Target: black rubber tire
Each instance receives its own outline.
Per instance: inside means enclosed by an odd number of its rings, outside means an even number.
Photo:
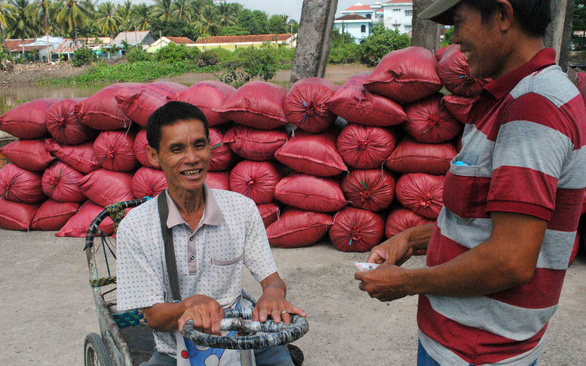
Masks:
[[[104,343],[99,335],[95,333],[91,333],[86,336],[84,343],[84,366],[114,366],[114,363],[104,344]]]
[[[295,366],[301,366],[303,363],[304,359],[304,355],[300,348],[292,344],[288,344],[286,345],[291,356],[293,362]]]

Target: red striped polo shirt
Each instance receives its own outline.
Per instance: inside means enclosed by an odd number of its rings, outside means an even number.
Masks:
[[[555,63],[554,49],[544,49],[535,55],[529,62],[485,86],[479,99],[472,109],[464,133],[461,152],[455,157],[446,176],[444,190],[444,204],[428,246],[427,266],[436,266],[451,260],[489,239],[492,228],[490,213],[495,211],[527,214],[546,220],[548,224],[533,277],[529,283],[488,295],[462,298],[428,295],[419,296],[418,323],[422,344],[428,353],[442,365],[496,364],[501,365],[530,365],[543,351],[544,335],[550,318],[556,310],[578,224],[586,183],[586,127],[584,102],[577,89]]]

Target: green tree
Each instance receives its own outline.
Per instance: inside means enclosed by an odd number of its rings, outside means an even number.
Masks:
[[[193,17],[193,11],[192,0],[174,0],[173,5],[173,18],[185,22],[190,22]]]
[[[383,24],[378,24],[374,25],[372,34],[365,38],[361,45],[362,47],[362,61],[369,66],[376,66],[386,54],[394,50],[405,48],[410,46],[411,40],[407,34],[402,34],[397,30],[386,29]]]
[[[150,29],[153,34],[157,36],[160,34],[165,36],[178,37],[184,36],[194,40],[198,37],[199,34],[196,30],[195,26],[190,23],[176,20],[164,21],[157,19],[152,19],[150,23]]]
[[[3,0],[0,0],[0,41],[4,40],[4,36],[5,30],[13,19],[12,15],[12,11],[14,11],[14,7]]]
[[[243,9],[243,5],[236,3],[227,3],[223,2],[217,5],[218,9],[221,27],[227,27],[232,26],[236,24],[237,15],[239,11]]]
[[[222,27],[220,30],[220,35],[223,36],[227,36],[246,35],[250,35],[249,31],[237,25],[233,26],[227,27]]]
[[[586,50],[586,0],[574,0],[574,10],[572,27],[575,34],[572,38],[573,50]]]
[[[134,29],[134,25],[132,17],[132,12],[133,8],[131,0],[126,0],[121,4],[116,5],[116,17],[120,20],[119,27],[120,31],[130,31]]]
[[[153,12],[153,16],[158,18],[159,19],[167,21],[170,19],[173,12],[173,4],[172,0],[154,0],[155,3]]]
[[[101,35],[108,36],[112,38],[118,33],[121,20],[118,16],[116,12],[116,8],[113,2],[108,1],[99,5],[98,10],[98,18],[97,20]]]
[[[444,39],[442,40],[441,47],[444,47],[448,45],[452,44],[453,27],[452,27],[445,29],[444,35]]]
[[[219,11],[217,7],[213,5],[208,5],[202,8],[197,24],[197,25],[201,33],[204,37],[211,36],[215,36],[220,34],[221,24],[220,15]]]
[[[289,33],[288,24],[289,20],[289,16],[285,14],[280,15],[276,14],[270,17],[268,21],[268,25],[270,33],[277,34]]]
[[[150,21],[151,7],[145,3],[141,3],[137,5],[132,9],[132,14],[136,28],[136,29],[140,31],[144,31],[149,30],[151,26]]]
[[[253,11],[248,9],[244,9],[243,11],[239,13],[237,19],[236,24],[241,27],[247,30],[251,35],[264,34],[268,34],[268,17],[266,13],[257,10]]]
[[[32,22],[29,15],[30,11],[29,9],[30,4],[29,0],[9,0],[9,5],[13,7],[12,16],[8,24],[8,37],[11,38],[16,36],[21,38],[23,45],[26,38],[35,36]],[[25,60],[25,52],[23,47],[22,52],[22,59]]]
[[[81,26],[88,20],[89,14],[88,12],[78,0],[63,0],[60,10],[56,18],[57,23],[67,26],[66,31],[73,35],[74,43],[77,39],[77,28]]]

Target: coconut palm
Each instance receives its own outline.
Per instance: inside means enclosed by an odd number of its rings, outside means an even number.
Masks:
[[[8,26],[9,23],[12,19],[12,11],[14,11],[14,7],[3,0],[0,0],[0,40],[1,42],[4,38],[4,31]]]
[[[140,3],[132,8],[132,13],[134,21],[135,26],[137,30],[141,31],[150,30],[150,22],[149,22],[151,11],[151,7],[144,3]]]
[[[82,6],[87,11],[88,15],[90,18],[94,18],[97,14],[97,9],[99,1],[100,0],[81,0],[80,2]]]
[[[191,21],[193,11],[192,0],[173,0],[173,9],[174,9],[172,14],[175,19],[182,21],[187,22]]]
[[[26,38],[35,36],[32,22],[27,10],[30,4],[30,0],[9,0],[9,5],[13,7],[12,16],[8,23],[8,37],[18,36],[21,38],[23,46]],[[21,53],[24,60],[25,55],[24,46]]]
[[[52,3],[51,0],[36,0],[28,6],[27,10],[32,22],[39,33],[44,32],[47,39],[47,46],[49,43],[49,37],[50,31],[54,30],[54,21],[59,4],[57,3]],[[47,62],[50,62],[50,51],[47,58]]]
[[[173,4],[172,0],[155,0],[153,15],[154,16],[162,20],[168,21],[170,18],[173,12]]]
[[[219,11],[217,6],[211,5],[207,5],[202,8],[198,18],[197,25],[201,33],[205,36],[215,36],[219,34],[221,29],[220,16]]]
[[[116,8],[116,13],[120,21],[120,27],[119,27],[121,31],[129,31],[133,29],[132,12],[133,7],[131,0],[126,0],[123,4],[119,4]]]
[[[88,20],[89,14],[80,1],[76,0],[64,0],[61,6],[59,13],[57,14],[56,21],[63,26],[67,26],[66,31],[73,34],[74,42],[78,41],[77,40],[77,29],[81,26]]]
[[[228,4],[223,2],[217,6],[219,15],[219,21],[222,26],[231,26],[235,24],[235,20],[237,16],[237,12],[242,8],[243,8],[241,4],[233,3]]]
[[[108,1],[103,3],[98,6],[98,18],[97,20],[101,35],[106,36],[113,38],[113,35],[118,32],[121,20],[116,13],[116,7],[113,2]]]

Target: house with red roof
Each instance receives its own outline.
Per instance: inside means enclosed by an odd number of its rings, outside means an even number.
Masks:
[[[260,47],[264,44],[273,44],[279,47],[296,47],[296,42],[297,34],[274,34],[252,35],[228,36],[221,36],[199,37],[195,43],[195,46],[204,49],[222,48],[233,51],[239,48]]]
[[[357,43],[359,43],[371,34],[373,25],[379,23],[383,23],[387,29],[396,29],[402,33],[410,33],[412,29],[413,3],[412,0],[392,0],[388,1],[376,1],[371,5],[366,5],[358,3],[340,12],[341,16],[335,19],[333,27],[341,32],[351,33]]]
[[[196,42],[187,37],[171,37],[163,36],[156,41],[152,44],[150,46],[145,52],[152,53],[157,52],[161,48],[165,47],[172,43],[176,45],[184,45],[188,47],[192,47],[196,46]]]

